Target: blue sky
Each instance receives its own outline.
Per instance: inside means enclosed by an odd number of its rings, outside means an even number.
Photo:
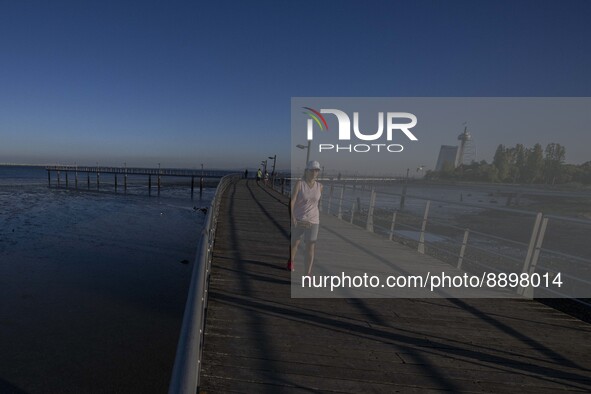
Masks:
[[[290,142],[290,97],[317,97],[576,96],[591,96],[591,29],[588,23],[591,12],[591,2],[583,1],[223,1],[208,2],[122,1],[30,1],[2,0],[0,6],[0,162],[123,165],[177,167],[256,167],[266,156],[278,154],[278,168],[289,168]],[[572,136],[560,135],[555,140],[567,146],[567,161],[579,163],[590,159]],[[434,164],[438,152],[427,152],[400,165],[414,166],[416,160]],[[478,146],[479,159],[490,160],[496,146]],[[540,140],[535,134],[524,132],[517,141],[529,146]],[[512,146],[515,141],[498,141]]]

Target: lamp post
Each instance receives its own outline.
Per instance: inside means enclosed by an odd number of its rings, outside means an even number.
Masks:
[[[262,162],[261,160],[261,164],[263,167],[263,179],[267,171],[267,160],[263,160]]]
[[[275,174],[276,159],[276,155],[272,156],[274,157],[269,156],[268,159],[273,159],[273,164],[271,177],[273,178]]]
[[[422,176],[424,171],[425,166],[424,165],[420,165],[417,169],[418,170],[416,171],[421,173]]]
[[[300,144],[296,145],[297,148],[302,149],[307,149],[306,164],[307,167],[307,164],[310,160],[310,154],[311,144],[311,140],[308,140],[307,146]]]

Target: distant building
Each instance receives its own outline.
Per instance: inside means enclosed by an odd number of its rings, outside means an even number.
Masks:
[[[469,133],[466,126],[464,132],[458,136],[458,140],[461,141],[460,144],[459,151],[456,157],[456,167],[465,164],[470,164],[471,162],[476,160],[476,148],[472,141],[472,137],[470,131]]]
[[[435,171],[441,171],[443,168],[445,163],[448,162],[455,168],[457,163],[458,147],[459,146],[442,145],[440,149],[439,155],[435,169]]]

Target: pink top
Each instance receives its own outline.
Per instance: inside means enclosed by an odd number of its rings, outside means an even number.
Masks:
[[[321,185],[317,182],[311,187],[304,181],[299,181],[299,189],[294,206],[294,215],[297,221],[305,221],[314,224],[319,224],[319,210],[318,205],[321,195]]]

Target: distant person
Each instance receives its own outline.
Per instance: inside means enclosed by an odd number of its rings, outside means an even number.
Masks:
[[[256,178],[256,182],[259,183],[262,177],[262,172],[260,168],[259,168],[257,172]]]
[[[308,162],[302,179],[297,181],[294,187],[290,203],[290,209],[292,226],[291,247],[290,258],[287,264],[287,269],[291,271],[295,269],[294,265],[295,259],[300,242],[303,234],[306,246],[305,255],[305,269],[306,275],[311,275],[314,258],[315,246],[317,240],[319,228],[319,205],[323,186],[317,180],[320,170],[320,165],[317,160]]]
[[[245,179],[248,179],[248,171],[249,170],[245,169],[244,176]]]
[[[264,182],[265,186],[268,186],[269,174],[269,173],[265,171]]]

